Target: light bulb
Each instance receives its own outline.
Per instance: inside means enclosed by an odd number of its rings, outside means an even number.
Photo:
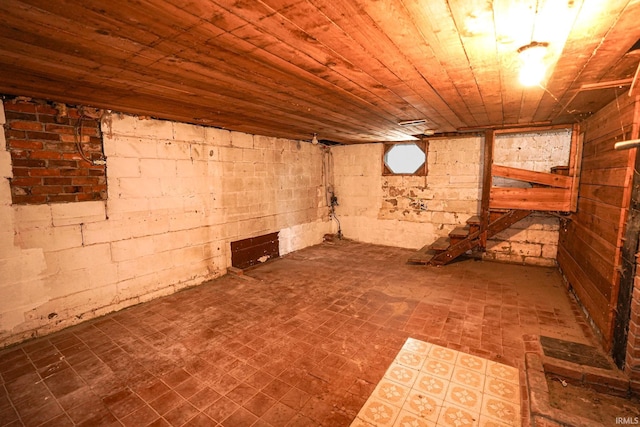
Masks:
[[[519,75],[520,83],[526,86],[535,86],[540,84],[546,73],[546,67],[544,62],[544,58],[548,45],[547,43],[532,42],[531,44],[522,47],[518,50],[522,63]]]
[[[539,62],[531,62],[523,65],[519,74],[519,79],[520,83],[527,87],[536,86],[540,84],[544,77],[546,72],[546,68],[543,63]]]

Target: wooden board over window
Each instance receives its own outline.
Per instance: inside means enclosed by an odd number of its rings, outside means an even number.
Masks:
[[[268,234],[241,240],[231,243],[232,261],[232,266],[243,269],[251,266],[265,262],[268,260],[279,257],[279,245],[278,232]]]

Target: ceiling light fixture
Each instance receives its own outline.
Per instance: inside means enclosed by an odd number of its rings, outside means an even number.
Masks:
[[[317,134],[315,132],[311,141],[311,143],[314,145],[318,145],[319,142],[317,138]]]
[[[549,44],[546,42],[537,42],[533,41],[527,45],[520,47],[517,51],[521,59],[522,63],[519,76],[519,82],[525,86],[538,86],[546,74],[546,67],[544,60],[547,50]]]
[[[398,125],[403,126],[412,126],[417,125],[424,124],[428,121],[425,119],[416,119],[412,120],[407,120],[398,122]]]

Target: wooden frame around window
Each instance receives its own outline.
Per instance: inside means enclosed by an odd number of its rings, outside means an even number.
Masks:
[[[429,142],[425,138],[418,141],[409,141],[387,142],[384,143],[384,148],[381,160],[382,168],[382,176],[428,176],[428,154]],[[386,155],[395,145],[407,145],[409,144],[414,144],[424,152],[425,156],[425,161],[423,165],[418,168],[415,172],[410,174],[406,173],[396,173],[392,172],[385,162]]]

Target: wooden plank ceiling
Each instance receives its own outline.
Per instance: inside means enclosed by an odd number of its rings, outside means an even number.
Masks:
[[[604,106],[616,94],[628,90],[640,57],[632,47],[640,37],[640,0],[172,0],[1,0],[0,5],[0,93],[35,97],[272,136],[310,140],[315,132],[319,138],[343,143],[404,140],[432,131],[436,133],[524,124],[577,122]],[[525,88],[518,81],[518,48],[533,41],[550,43],[545,58],[547,73],[541,87]],[[427,119],[423,125],[401,126],[401,121]]]

